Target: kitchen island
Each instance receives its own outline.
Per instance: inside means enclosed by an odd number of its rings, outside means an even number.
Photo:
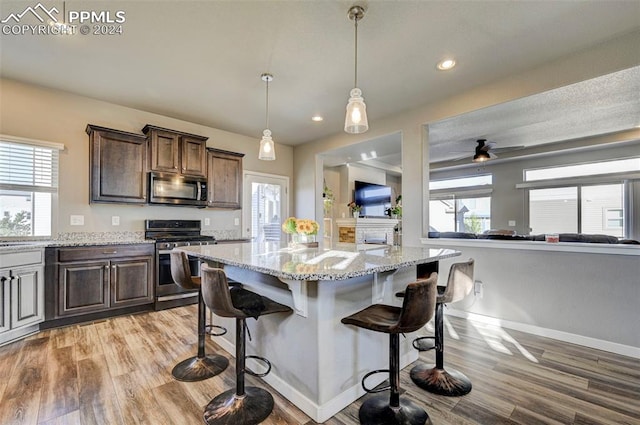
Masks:
[[[183,247],[177,248],[210,264],[224,269],[228,277],[242,283],[246,288],[289,306],[294,310],[293,314],[275,314],[247,321],[253,340],[247,342],[247,353],[268,358],[273,364],[272,372],[263,379],[318,423],[325,421],[364,394],[360,384],[361,377],[369,371],[388,368],[388,337],[383,334],[365,331],[339,323],[341,318],[375,303],[402,305],[400,300],[393,295],[418,277],[425,277],[437,269],[440,260],[461,255],[458,251],[447,249],[340,243],[321,248],[289,247],[285,243],[265,242]],[[214,321],[230,330],[226,335],[214,340],[230,353],[234,353],[234,320],[216,317]],[[408,335],[401,343],[401,368],[418,359],[418,352],[411,347],[412,338]],[[388,378],[385,373],[370,377],[368,385],[373,386]],[[249,367],[260,370],[258,365],[247,362]]]

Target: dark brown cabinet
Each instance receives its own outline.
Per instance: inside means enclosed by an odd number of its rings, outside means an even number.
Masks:
[[[242,162],[243,154],[208,148],[207,153],[208,179],[208,207],[235,209],[240,209],[242,204]]]
[[[110,202],[143,204],[147,202],[147,145],[145,136],[135,134],[88,124],[86,131],[89,135],[90,147],[90,202]]]
[[[142,131],[148,136],[149,144],[150,170],[158,172],[172,173],[198,176],[206,176],[206,142],[208,138],[154,126],[150,125],[146,125]]]
[[[111,245],[83,247],[48,248],[46,254],[48,283],[46,313],[47,320],[87,314],[152,303],[154,298],[153,289],[153,265],[155,249],[153,244],[140,244],[138,245]]]

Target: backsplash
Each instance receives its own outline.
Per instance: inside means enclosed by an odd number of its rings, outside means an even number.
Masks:
[[[131,241],[144,240],[144,232],[123,231],[121,232],[67,232],[59,233],[55,239],[57,241],[94,241],[98,242],[103,241],[118,241],[127,242]]]

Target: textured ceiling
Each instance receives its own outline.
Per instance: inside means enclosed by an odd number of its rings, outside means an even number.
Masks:
[[[352,1],[65,1],[66,10],[123,10],[126,14],[122,35],[23,36],[1,35],[0,42],[1,76],[8,78],[62,90],[254,137],[259,140],[265,120],[265,87],[259,76],[265,71],[275,76],[270,86],[270,120],[275,142],[294,145],[342,132],[345,107],[353,81],[353,25],[346,16]],[[640,2],[636,1],[401,1],[369,1],[365,18],[359,23],[359,84],[367,103],[371,128],[382,117],[441,99],[533,68],[640,28]],[[466,141],[483,135],[503,145],[515,142],[513,137],[499,138],[490,121],[477,118],[467,133],[448,133],[447,137],[434,135],[434,140],[451,140],[466,148]],[[2,19],[36,2],[1,0],[0,15]],[[435,70],[435,63],[450,54],[456,58],[459,66],[446,73]],[[320,113],[326,118],[322,123],[313,123],[310,116]],[[44,1],[48,5],[56,5],[62,11],[62,1]],[[445,121],[437,125],[434,132],[447,126]]]

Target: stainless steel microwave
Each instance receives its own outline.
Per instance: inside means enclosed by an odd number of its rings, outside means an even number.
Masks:
[[[190,206],[206,207],[207,203],[207,181],[205,177],[185,176],[168,173],[160,173],[150,172],[149,193],[149,202],[153,204],[185,205]]]

